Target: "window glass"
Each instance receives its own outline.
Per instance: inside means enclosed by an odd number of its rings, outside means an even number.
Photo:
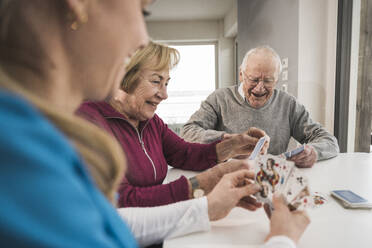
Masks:
[[[215,56],[215,44],[209,44],[207,45],[182,45],[170,46],[177,49],[180,53],[180,62],[170,73],[171,79],[168,86],[168,99],[163,101],[158,107],[156,113],[168,124],[184,124],[196,110],[198,110],[202,101],[206,99],[207,96],[215,90],[216,81],[215,78],[216,71]]]

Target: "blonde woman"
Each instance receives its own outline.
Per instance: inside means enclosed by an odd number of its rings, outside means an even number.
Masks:
[[[127,68],[127,73],[122,82],[121,88],[117,90],[113,98],[104,102],[86,102],[78,109],[78,114],[103,128],[114,136],[119,142],[127,155],[127,173],[119,188],[119,207],[143,207],[164,205],[192,198],[196,189],[201,189],[205,193],[209,193],[222,176],[226,173],[234,171],[242,168],[231,162],[223,164],[189,179],[183,176],[171,183],[163,184],[168,169],[168,165],[187,170],[201,171],[213,167],[218,163],[238,155],[245,155],[251,152],[259,138],[265,135],[264,131],[253,128],[247,133],[235,136],[227,140],[210,144],[201,144],[185,142],[172,131],[167,126],[155,112],[157,105],[167,98],[167,86],[170,79],[169,72],[179,62],[179,54],[177,50],[161,44],[150,42],[147,46],[136,53],[132,58]],[[244,203],[248,209],[255,210],[261,206],[254,198],[248,197]]]
[[[125,166],[122,150],[113,139],[94,126],[74,116],[74,112],[83,99],[103,99],[117,88],[125,72],[125,59],[147,43],[147,35],[141,13],[148,1],[133,0],[89,1],[71,0],[0,0],[0,206],[0,247],[137,247],[137,243],[128,227],[124,223],[108,200],[112,201]],[[204,219],[220,218],[235,202],[220,204],[214,200],[223,192],[228,193],[237,188],[220,184],[209,196],[193,202],[204,210]],[[140,234],[156,221],[148,217],[145,222],[137,211],[155,211],[146,209],[134,209],[130,212],[122,212],[132,231],[141,230]],[[159,231],[153,236],[142,237],[136,233],[143,245],[154,242],[156,238],[164,238]],[[243,171],[220,181],[225,183],[235,179],[251,177],[248,172]],[[236,201],[244,195],[250,195],[246,186],[232,197]],[[187,211],[188,205],[180,210]],[[173,219],[174,227],[178,223]]]

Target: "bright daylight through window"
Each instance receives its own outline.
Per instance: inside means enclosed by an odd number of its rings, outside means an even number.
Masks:
[[[209,44],[207,45],[184,45],[170,46],[177,49],[180,53],[180,63],[170,73],[171,79],[168,86],[168,99],[163,101],[158,107],[156,113],[171,127],[181,126],[173,124],[184,124],[196,110],[198,110],[202,101],[211,93],[215,90],[216,86],[215,73],[216,75],[215,52],[215,44]]]

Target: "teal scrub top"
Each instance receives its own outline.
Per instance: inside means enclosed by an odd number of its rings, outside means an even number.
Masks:
[[[86,169],[82,160],[64,135],[26,101],[20,97],[11,93],[0,90],[0,247],[106,247],[138,247],[128,228],[121,219],[114,208],[97,188]]]

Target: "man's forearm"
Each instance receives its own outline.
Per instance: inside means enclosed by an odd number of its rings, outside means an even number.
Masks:
[[[186,124],[185,124],[181,131],[181,132],[180,136],[184,139],[189,142],[195,142],[199,143],[206,144],[212,143],[221,139],[221,138],[226,132],[222,131],[218,131],[210,129],[205,129],[193,123],[188,123]]]
[[[339,152],[339,147],[337,141],[337,139],[334,144],[334,142],[324,141],[322,142],[308,143],[313,146],[317,152],[318,156],[318,161],[319,161],[331,158],[337,156]]]

